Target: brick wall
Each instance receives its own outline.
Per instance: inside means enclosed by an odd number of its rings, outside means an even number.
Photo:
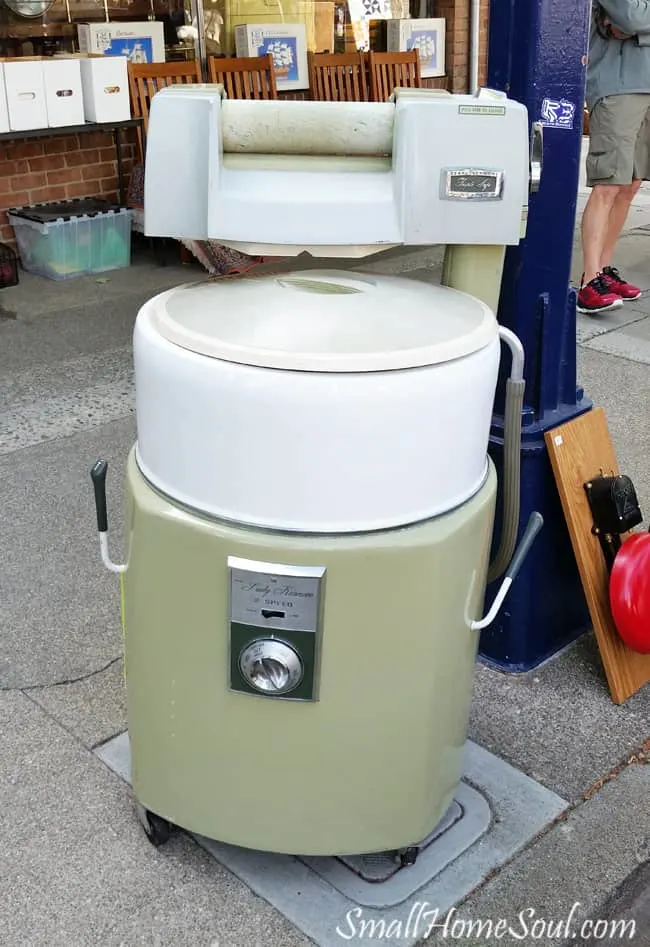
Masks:
[[[0,141],[0,241],[14,243],[13,229],[7,223],[6,210],[13,207],[75,198],[98,197],[114,200],[118,199],[118,181],[116,156],[112,134],[105,132],[93,132],[80,135],[55,134],[43,139],[18,139],[12,142]],[[121,150],[125,180],[127,184],[136,151],[135,136],[128,138],[123,132]]]

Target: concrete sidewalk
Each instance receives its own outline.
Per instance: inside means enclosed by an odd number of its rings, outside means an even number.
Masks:
[[[129,271],[54,284],[22,273],[20,286],[0,294],[0,544],[2,559],[0,586],[0,795],[3,801],[0,837],[6,857],[0,862],[0,943],[9,947],[136,947],[300,947],[310,942],[281,915],[181,833],[158,852],[151,847],[135,819],[129,789],[91,750],[127,727],[122,676],[118,587],[99,561],[89,469],[98,456],[108,460],[110,542],[117,558],[123,542],[121,483],[126,454],[135,437],[130,335],[137,309],[150,295],[201,273],[174,265],[162,270],[141,254]],[[638,917],[637,945],[649,945],[648,870],[638,868],[650,859],[650,769],[644,745],[650,735],[650,687],[619,708],[611,703],[594,639],[588,635],[554,660],[532,673],[510,678],[478,664],[469,737],[570,802],[568,812],[457,907],[459,917],[514,919],[528,908],[539,918],[562,920],[578,904],[574,918]],[[643,296],[619,313],[579,321],[579,377],[591,399],[605,407],[622,469],[634,479],[646,515],[650,504],[650,198],[640,194],[620,244],[620,266],[627,278],[643,287]],[[392,269],[435,277],[439,255],[410,254],[390,263]],[[430,943],[447,940],[439,930]],[[564,943],[559,934],[543,943]]]

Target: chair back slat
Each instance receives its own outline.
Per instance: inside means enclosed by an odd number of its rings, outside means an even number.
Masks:
[[[274,100],[278,98],[277,87],[272,54],[266,56],[235,58],[237,57],[224,58],[212,56],[208,60],[209,81],[214,84],[223,84],[227,98],[246,99],[259,99]]]
[[[386,102],[396,88],[418,88],[422,86],[421,79],[419,54],[417,50],[406,52],[368,52],[368,63],[371,100],[375,102]]]
[[[310,95],[312,99],[322,101],[368,101],[369,96],[366,59],[364,53],[329,54],[325,53],[308,53]]]

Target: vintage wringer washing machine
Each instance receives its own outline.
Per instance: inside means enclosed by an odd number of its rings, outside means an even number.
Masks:
[[[122,574],[126,680],[133,788],[146,832],[158,845],[173,825],[234,845],[282,853],[322,855],[394,851],[408,863],[450,805],[461,778],[479,630],[493,620],[542,519],[534,513],[512,561],[518,522],[523,349],[495,319],[505,247],[519,242],[538,168],[524,106],[491,92],[468,96],[398,90],[388,103],[228,101],[219,86],[177,86],[160,91],[152,102],[146,161],[145,224],[148,235],[213,240],[256,254],[356,260],[390,247],[447,244],[443,286],[333,267],[187,284],[154,297],[140,309],[134,330],[137,442],[128,459],[128,553],[125,565],[113,565],[108,554],[104,460],[93,467],[102,557],[106,567]],[[482,618],[498,482],[487,449],[502,341],[512,350],[505,451],[504,535],[491,575],[506,574],[488,617]]]

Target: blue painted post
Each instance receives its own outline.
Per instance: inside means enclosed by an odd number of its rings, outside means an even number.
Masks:
[[[530,198],[527,235],[519,247],[507,251],[498,320],[517,334],[525,346],[527,387],[524,407],[521,467],[522,477],[521,530],[532,510],[541,511],[545,524],[512,588],[500,617],[482,634],[479,652],[484,661],[509,671],[527,671],[554,654],[585,631],[591,623],[544,442],[544,432],[592,408],[576,381],[576,294],[569,286],[578,190],[584,98],[591,0],[491,0],[488,85],[527,105],[530,120],[544,123],[544,164],[540,190]],[[490,451],[499,472],[502,466],[503,401],[506,364],[499,385]],[[488,589],[488,605],[496,592],[496,583]]]

